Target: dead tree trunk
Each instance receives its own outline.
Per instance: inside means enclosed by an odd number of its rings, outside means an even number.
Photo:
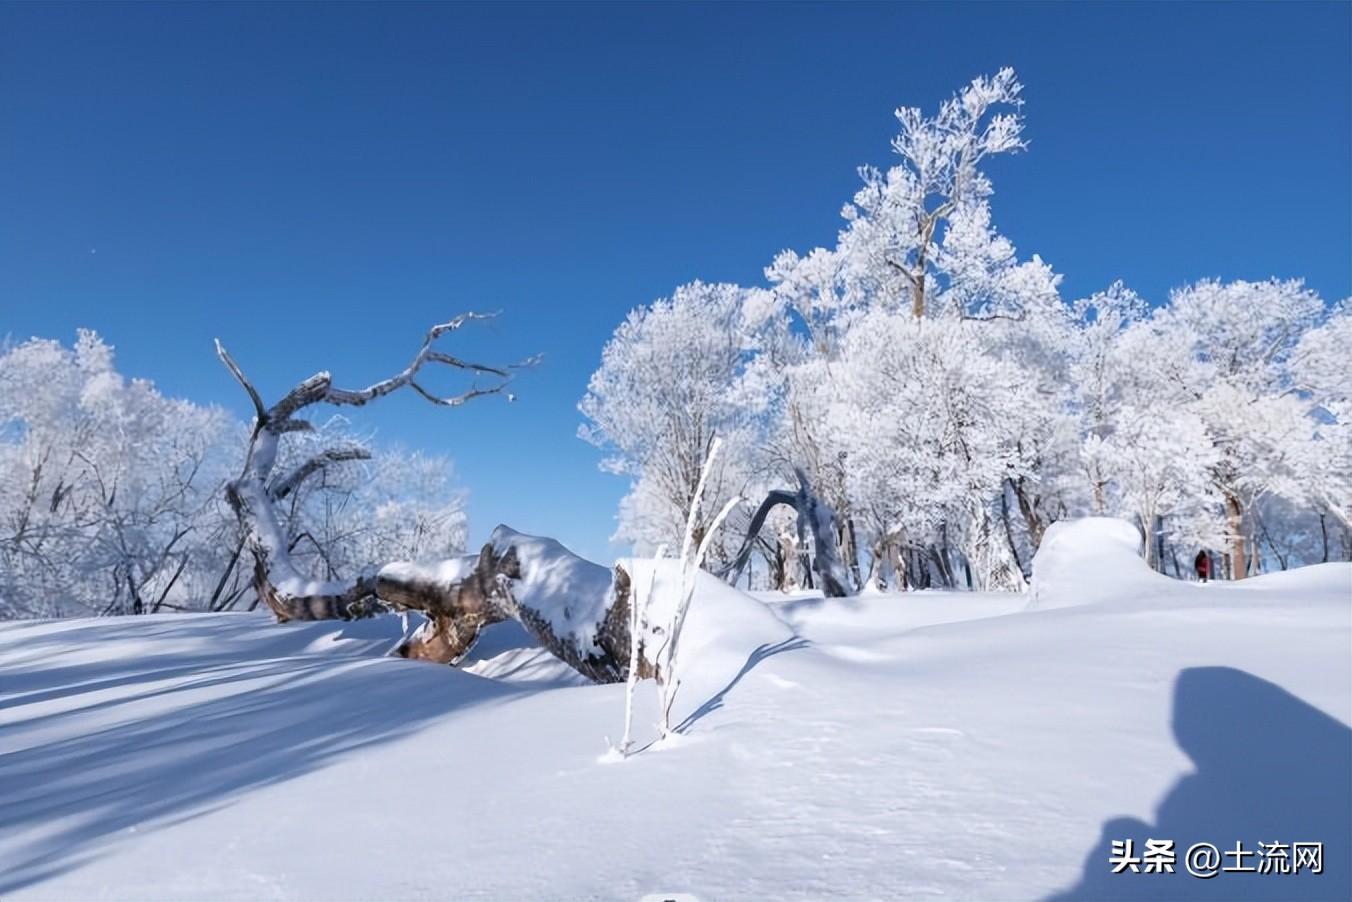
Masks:
[[[1010,478],[1007,483],[1014,493],[1020,512],[1024,519],[1031,548],[1035,551],[1040,547],[1041,540],[1046,528],[1046,524],[1039,510],[1041,506],[1038,497],[1030,492],[1027,487],[1025,478],[1020,477],[1016,480]]]
[[[218,356],[248,394],[255,407],[256,422],[241,475],[226,486],[226,496],[239,521],[245,547],[252,558],[254,590],[280,621],[351,618],[386,610],[417,610],[427,617],[425,624],[397,650],[402,656],[446,663],[460,662],[486,626],[509,618],[520,621],[546,649],[595,682],[613,682],[625,679],[630,653],[628,574],[618,567],[613,572],[581,559],[554,541],[522,535],[500,525],[478,555],[464,555],[428,564],[395,561],[352,579],[321,581],[306,577],[294,564],[276,506],[312,475],[332,465],[369,456],[362,448],[331,448],[284,475],[274,474],[279,445],[287,434],[312,428],[296,415],[313,404],[362,405],[407,385],[433,404],[455,407],[477,397],[504,392],[512,368],[469,363],[433,348],[437,338],[480,316],[467,314],[430,329],[411,363],[400,373],[360,390],[337,389],[326,371],[308,378],[270,408],[218,341]],[[435,396],[417,381],[426,366],[434,363],[494,378],[493,384],[450,397]]]
[[[502,393],[510,378],[510,368],[476,364],[447,354],[433,347],[439,338],[485,316],[469,313],[430,328],[412,361],[400,373],[362,389],[353,390],[336,387],[330,374],[322,371],[301,382],[273,406],[265,406],[257,390],[218,340],[216,345],[219,358],[248,394],[256,410],[254,427],[241,476],[226,485],[226,497],[240,522],[245,546],[253,558],[254,590],[281,621],[349,618],[372,613],[377,591],[376,579],[366,575],[344,580],[319,581],[305,576],[295,566],[275,505],[299,487],[307,478],[333,464],[369,457],[369,452],[359,447],[329,449],[286,474],[274,474],[280,442],[290,433],[311,430],[311,423],[297,417],[304,409],[317,404],[360,406],[407,386],[432,403],[454,408],[480,396]],[[485,388],[475,386],[459,395],[443,397],[432,394],[417,381],[431,363],[494,378],[493,384]]]
[[[624,679],[629,658],[628,577],[618,567],[614,573],[575,556],[553,541],[524,536],[501,526],[478,555],[465,555],[427,565],[395,561],[353,579],[321,581],[309,578],[295,567],[276,506],[311,476],[332,465],[368,457],[367,450],[355,447],[329,449],[286,474],[273,474],[280,443],[288,433],[312,428],[296,415],[315,404],[360,406],[407,386],[432,403],[455,408],[477,397],[505,392],[511,369],[468,362],[435,349],[437,339],[482,316],[468,313],[430,329],[410,364],[396,375],[359,390],[338,389],[326,371],[306,379],[270,408],[218,341],[217,354],[254,403],[256,419],[242,474],[226,486],[226,496],[240,523],[244,544],[253,560],[254,591],[280,621],[354,618],[384,609],[421,611],[428,621],[397,650],[406,657],[450,663],[461,660],[487,625],[510,618],[518,620],[551,652],[588,677],[601,683]],[[434,395],[418,381],[429,363],[493,377],[493,384],[448,397]],[[560,571],[574,576],[567,591],[541,594],[536,577],[547,570],[546,585],[556,585]]]
[[[450,664],[458,663],[473,645],[484,627],[509,618],[520,622],[545,649],[594,682],[617,682],[626,679],[630,654],[630,576],[619,566],[612,571],[576,556],[554,540],[525,536],[500,524],[480,553],[429,564],[398,562],[383,566],[375,579],[377,600],[395,610],[420,610],[428,621],[396,651],[404,657]],[[639,661],[646,662],[650,658],[640,649]]]
[[[1000,496],[1001,518],[1006,538],[1015,563],[1025,580],[1031,579],[1031,566],[1026,565],[1019,555],[1018,545],[1012,527],[1008,501],[1008,494],[1006,486],[1002,486]]]
[[[847,545],[848,553],[847,561],[849,571],[855,587],[862,588],[865,583],[860,569],[859,556],[858,535],[853,517],[847,517],[845,525],[844,534],[846,540],[843,544]]]

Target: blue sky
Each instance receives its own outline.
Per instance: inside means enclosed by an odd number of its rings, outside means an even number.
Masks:
[[[390,399],[355,416],[384,439],[452,455],[467,490],[475,541],[497,522],[556,537],[603,561],[624,481],[597,471],[598,452],[575,437],[578,401],[607,337],[626,312],[693,278],[754,283],[777,250],[830,243],[862,163],[887,165],[896,105],[934,106],[972,76],[1012,64],[1026,87],[1029,152],[993,163],[995,221],[1025,255],[1037,252],[1063,274],[1068,299],[1121,279],[1155,300],[1186,279],[1302,276],[1329,300],[1352,292],[1352,4],[748,5],[0,4],[0,335],[71,338],[78,326],[94,327],[116,346],[122,371],[154,379],[165,392],[248,412],[247,402],[211,353],[219,335],[269,397],[321,367],[346,383],[363,383],[401,368],[429,323],[465,309],[502,309],[502,320],[452,345],[479,358],[514,359],[542,351],[545,364],[518,380],[519,401],[441,411],[413,397]]]

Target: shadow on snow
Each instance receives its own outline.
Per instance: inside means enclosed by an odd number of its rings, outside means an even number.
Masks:
[[[0,757],[0,897],[74,868],[98,854],[99,841],[142,825],[149,829],[192,818],[223,806],[242,792],[299,776],[353,750],[403,737],[445,713],[523,690],[437,666],[389,658],[369,649],[358,655],[299,653],[291,627],[275,628],[243,649],[231,644],[241,632],[199,630],[185,621],[172,632],[205,643],[224,637],[220,651],[195,651],[32,669],[32,647],[5,661],[0,718],[7,734]],[[72,696],[89,703],[60,710],[61,701]],[[39,706],[27,717],[24,708]]]
[[[1193,760],[1195,771],[1179,779],[1159,805],[1154,825],[1130,818],[1109,819],[1086,861],[1079,884],[1051,897],[1051,901],[1123,899],[1234,900],[1271,899],[1352,899],[1352,730],[1272,683],[1227,666],[1183,669],[1175,682],[1172,727],[1178,745]],[[1194,877],[1184,865],[1185,852],[1195,843],[1209,843],[1233,854],[1222,858],[1222,866],[1236,866],[1235,843],[1242,842],[1244,850],[1256,851],[1259,843],[1323,842],[1323,874],[1219,873],[1208,879]],[[1175,873],[1113,873],[1109,862],[1113,840],[1132,840],[1132,856],[1140,856],[1147,839],[1175,841]],[[1245,855],[1242,866],[1258,868],[1260,857]]]
[[[753,651],[746,662],[729,683],[699,706],[674,728],[674,732],[680,734],[687,733],[699,720],[723,707],[727,695],[749,673],[762,661],[775,655],[808,647],[810,643],[805,639],[795,636],[773,644],[763,644]]]

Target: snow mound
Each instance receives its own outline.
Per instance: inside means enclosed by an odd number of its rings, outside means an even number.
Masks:
[[[1352,568],[1345,562],[1327,562],[1302,567],[1292,570],[1273,572],[1250,577],[1229,584],[1233,589],[1253,591],[1266,590],[1313,596],[1330,595],[1345,602],[1352,601]]]
[[[539,645],[521,624],[513,620],[506,620],[486,627],[462,661],[457,665],[457,669],[496,681],[547,686],[574,686],[589,685],[590,681]]]
[[[1058,521],[1048,528],[1033,559],[1029,609],[1050,609],[1096,603],[1127,595],[1134,595],[1141,591],[1154,592],[1173,581],[1151,570],[1141,555],[1141,538],[1136,528],[1125,520],[1105,517],[1089,517],[1079,519]]]

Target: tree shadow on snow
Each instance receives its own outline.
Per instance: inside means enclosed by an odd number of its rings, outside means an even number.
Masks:
[[[5,740],[0,741],[0,897],[74,868],[96,856],[114,834],[189,819],[225,805],[243,792],[299,776],[351,751],[411,734],[431,718],[522,690],[429,664],[392,659],[370,650],[359,655],[299,654],[287,627],[276,628],[241,655],[241,649],[148,656],[133,662],[104,660],[34,671],[24,665],[6,672]]]
[[[746,662],[729,683],[699,706],[674,728],[674,732],[681,734],[688,732],[699,720],[723,707],[727,694],[749,673],[762,661],[775,655],[807,647],[811,643],[800,637],[793,637],[774,644],[763,644],[751,653]]]
[[[1176,899],[1181,900],[1352,899],[1352,730],[1275,685],[1239,670],[1221,666],[1184,669],[1175,682],[1172,728],[1178,744],[1192,759],[1196,771],[1179,779],[1160,804],[1153,825],[1129,817],[1108,820],[1076,886],[1051,897],[1051,902],[1088,899]],[[1259,855],[1235,856],[1236,842],[1255,852],[1261,843],[1323,842],[1323,874],[1221,872],[1206,880],[1189,874],[1183,859],[1194,843],[1210,843],[1223,852],[1221,867],[1259,868]],[[1177,857],[1174,873],[1113,873],[1109,862],[1113,840],[1132,840],[1133,856],[1140,856],[1147,839],[1174,840]]]

